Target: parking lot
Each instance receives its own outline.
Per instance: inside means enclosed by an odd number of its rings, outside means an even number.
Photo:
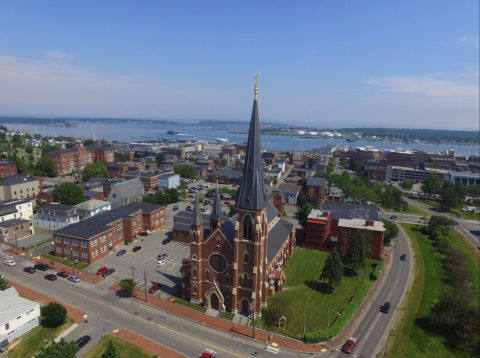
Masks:
[[[161,242],[170,236],[173,224],[173,217],[180,211],[184,210],[188,206],[192,206],[191,201],[195,199],[190,197],[175,204],[179,207],[179,211],[173,211],[174,204],[168,205],[166,209],[166,225],[161,229],[148,236],[139,236],[136,241],[129,245],[121,245],[117,247],[115,252],[87,267],[86,271],[95,274],[99,268],[104,266],[115,269],[114,273],[105,279],[105,283],[97,284],[105,288],[116,282],[125,279],[134,277],[138,290],[145,290],[145,280],[144,275],[146,275],[146,284],[147,290],[156,282],[161,284],[160,290],[155,293],[155,296],[168,299],[181,288],[181,263],[183,258],[187,258],[189,254],[189,246],[185,244],[172,241],[165,245]],[[163,260],[167,263],[161,267],[156,266],[158,261],[157,256],[161,253],[167,253],[168,257]],[[231,200],[228,196],[228,199],[222,200],[222,210],[228,212],[229,208],[224,203]],[[126,253],[118,258],[116,254],[120,249],[125,249]],[[133,253],[133,248],[137,246],[143,247],[138,251]],[[202,203],[201,208],[207,208],[211,211],[211,204],[204,207]],[[198,184],[198,182],[187,185],[190,187]],[[199,192],[205,194],[208,190],[203,190]],[[206,182],[200,182],[202,185]],[[215,186],[210,184],[211,188]]]

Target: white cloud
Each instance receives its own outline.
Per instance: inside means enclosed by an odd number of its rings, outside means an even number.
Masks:
[[[58,59],[65,59],[69,60],[74,59],[74,57],[68,54],[63,53],[56,51],[48,51],[50,52],[46,52],[46,55],[51,58]]]
[[[422,76],[420,77],[389,77],[365,80],[365,83],[383,88],[386,92],[412,94],[419,94],[428,96],[449,97],[478,96],[479,92],[478,85],[456,83],[452,81],[439,80],[429,76]]]

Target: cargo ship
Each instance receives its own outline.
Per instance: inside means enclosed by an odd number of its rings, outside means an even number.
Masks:
[[[167,134],[171,134],[175,135],[179,134],[179,131],[175,130],[167,130]]]

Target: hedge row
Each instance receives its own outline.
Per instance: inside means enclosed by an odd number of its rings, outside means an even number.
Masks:
[[[377,264],[376,268],[372,270],[372,272],[370,275],[370,279],[375,280],[377,280],[381,274],[384,268],[384,262],[382,261],[378,261]]]
[[[358,289],[349,302],[341,312],[341,315],[337,317],[335,321],[329,329],[313,332],[309,332],[305,334],[305,341],[312,343],[325,342],[338,335],[341,331],[347,322],[348,322],[369,292],[373,286],[373,281],[367,281],[362,287]],[[379,265],[377,268],[380,267],[380,262]]]
[[[72,266],[73,262],[70,260],[54,256],[54,255],[49,254],[45,254],[44,256],[46,259],[61,263],[68,266]],[[79,262],[73,266],[76,268],[79,269],[85,269],[83,268],[90,266],[86,263]]]

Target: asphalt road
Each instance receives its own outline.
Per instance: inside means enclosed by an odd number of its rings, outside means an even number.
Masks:
[[[392,256],[390,266],[388,272],[384,272],[386,275],[383,285],[373,298],[360,320],[349,336],[359,339],[356,346],[352,353],[352,357],[373,358],[382,345],[385,343],[388,333],[392,328],[395,321],[398,318],[411,277],[412,263],[412,257],[410,245],[402,229],[391,248],[386,253]],[[387,301],[391,303],[391,308],[388,314],[380,312],[380,307]],[[337,351],[331,356],[336,357],[344,357],[349,355],[342,352],[340,346]],[[401,261],[400,257],[403,253],[407,254],[407,261]],[[388,214],[381,212],[380,217],[386,217]]]

